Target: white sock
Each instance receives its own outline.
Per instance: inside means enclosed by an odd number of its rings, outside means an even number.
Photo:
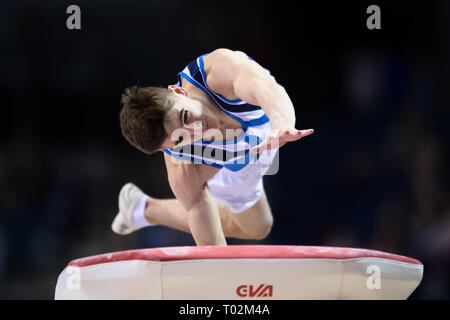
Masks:
[[[144,227],[151,226],[152,224],[148,222],[149,221],[145,218],[145,214],[146,200],[150,197],[146,195],[143,195],[137,204],[133,211],[132,216],[132,227],[136,230],[140,229]]]

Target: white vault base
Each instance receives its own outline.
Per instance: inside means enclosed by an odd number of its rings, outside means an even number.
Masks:
[[[421,262],[412,258],[371,250],[347,248],[292,246],[245,245],[218,247],[213,246],[195,247],[173,247],[124,251],[105,254],[74,260],[60,274],[56,286],[55,299],[97,299],[216,300],[273,299],[281,300],[320,299],[407,299],[420,283],[423,275],[423,266]]]

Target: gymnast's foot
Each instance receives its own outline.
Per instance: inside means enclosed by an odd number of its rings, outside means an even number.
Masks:
[[[119,211],[114,220],[111,227],[114,232],[121,235],[125,235],[147,226],[151,225],[145,217],[146,201],[150,197],[135,185],[131,183],[127,183],[122,188],[119,194],[118,205],[119,203]]]

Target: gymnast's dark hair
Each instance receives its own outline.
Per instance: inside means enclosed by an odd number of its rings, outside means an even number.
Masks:
[[[121,98],[122,106],[120,114],[120,122],[122,134],[134,147],[147,154],[151,154],[157,151],[162,145],[167,133],[165,126],[166,116],[172,105],[171,94],[167,89],[159,87],[140,87],[136,85],[126,89]]]

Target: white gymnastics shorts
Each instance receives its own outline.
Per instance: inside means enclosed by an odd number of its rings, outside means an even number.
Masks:
[[[264,151],[260,154],[260,158],[254,163],[249,164],[241,170],[234,172],[225,168],[220,169],[214,177],[208,181],[208,185],[211,195],[217,204],[227,204],[232,213],[240,213],[250,208],[259,200],[263,192],[263,177],[271,166],[278,153],[278,149]]]

